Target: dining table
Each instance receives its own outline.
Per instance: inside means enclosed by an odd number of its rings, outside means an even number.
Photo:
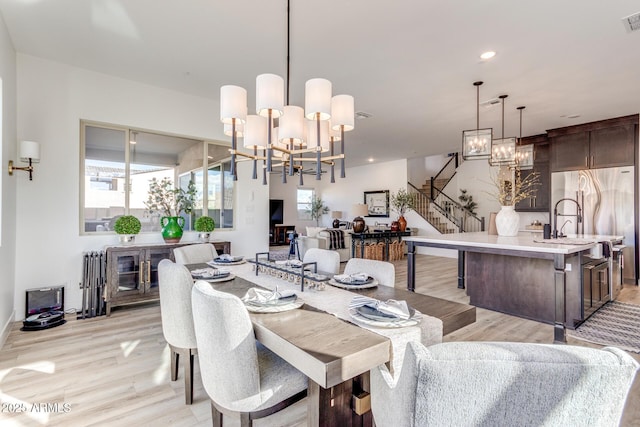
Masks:
[[[397,377],[401,369],[406,345],[409,341],[419,341],[426,345],[441,343],[443,334],[443,320],[421,312],[418,307],[426,307],[426,303],[432,304],[431,297],[384,286],[370,287],[364,292],[335,287],[326,282],[322,287],[303,287],[303,292],[294,275],[281,274],[276,271],[257,271],[257,263],[243,262],[222,267],[232,272],[227,279],[208,280],[215,289],[233,294],[241,298],[252,288],[283,291],[295,291],[298,299],[303,302],[300,308],[286,311],[262,313],[249,312],[257,340],[306,375],[309,381],[307,403],[307,426],[361,426],[374,425],[370,409],[369,384],[369,371],[385,363],[392,374]],[[416,309],[412,324],[402,327],[387,325],[380,327],[374,322],[364,323],[357,321],[348,307],[355,295],[379,296],[385,300],[411,297],[410,305]],[[207,267],[207,263],[186,265],[191,271]],[[473,322],[476,317],[473,309]]]

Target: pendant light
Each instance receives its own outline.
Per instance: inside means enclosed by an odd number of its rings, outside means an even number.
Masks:
[[[499,97],[502,102],[502,122],[501,139],[492,139],[491,144],[491,156],[489,162],[491,166],[514,166],[516,163],[515,159],[516,141],[515,137],[504,138],[504,116],[505,100],[509,95],[500,95]]]
[[[481,81],[477,81],[472,84],[476,87],[477,94],[476,113],[476,129],[463,131],[462,154],[464,160],[488,159],[491,155],[490,146],[490,142],[492,139],[493,132],[492,128],[479,129],[479,87],[484,83]]]
[[[533,144],[529,144],[523,145],[522,140],[522,113],[526,106],[521,106],[516,108],[520,111],[520,132],[518,144],[516,147],[516,164],[520,170],[526,170],[533,169],[533,163],[534,157]]]

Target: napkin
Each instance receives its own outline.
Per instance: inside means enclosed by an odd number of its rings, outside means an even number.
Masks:
[[[341,282],[345,283],[349,283],[366,282],[369,276],[365,273],[354,273],[349,275],[347,274],[342,274],[334,275],[334,279]]]
[[[210,268],[203,268],[201,269],[192,270],[191,273],[192,275],[197,276],[201,278],[211,278],[219,276],[224,276],[230,274],[230,271],[226,269]]]
[[[401,301],[390,299],[384,302],[380,301],[376,299],[362,296],[356,296],[351,301],[348,308],[355,308],[363,306],[367,306],[376,309],[382,313],[402,319],[410,319],[410,314],[406,301]]]
[[[278,291],[277,287],[274,291],[256,288],[252,288],[247,291],[244,297],[241,297],[242,301],[255,304],[259,304],[263,305],[274,304],[283,299],[291,298],[297,295],[292,290],[288,290]]]

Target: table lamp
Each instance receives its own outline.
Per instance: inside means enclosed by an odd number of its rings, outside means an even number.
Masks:
[[[334,220],[333,221],[333,228],[339,228],[340,224],[340,220],[342,217],[342,211],[333,211],[331,212],[331,216]]]
[[[360,233],[364,231],[365,227],[365,221],[361,216],[368,216],[368,206],[365,204],[354,204],[352,208],[352,213],[357,216],[353,219],[353,231],[356,233]]]

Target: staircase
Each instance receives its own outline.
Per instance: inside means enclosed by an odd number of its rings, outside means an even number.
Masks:
[[[434,187],[438,190],[436,194],[440,191],[442,191],[446,185],[450,180],[451,179],[441,178],[437,178],[433,180],[434,184]],[[427,180],[422,186],[422,192],[430,197],[434,194],[431,189],[431,180]]]
[[[410,186],[410,191],[416,195],[416,205],[414,210],[437,230],[442,234],[457,233],[459,229],[456,223],[447,217],[431,199],[426,195],[430,193],[430,182],[426,190],[424,185],[422,191],[418,191]]]

